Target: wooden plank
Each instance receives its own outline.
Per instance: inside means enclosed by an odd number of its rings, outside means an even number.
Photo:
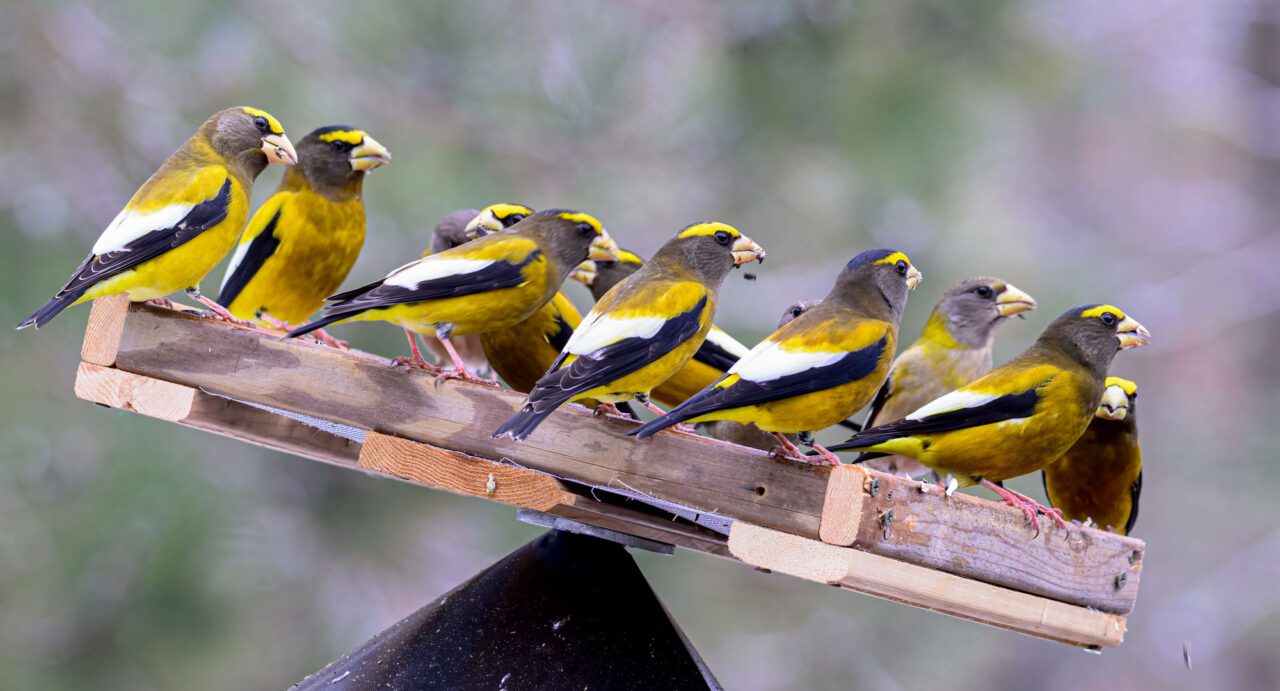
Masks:
[[[856,466],[845,466],[835,469],[828,485],[820,535],[824,542],[842,546],[852,546],[874,553],[1070,603],[1121,614],[1131,611],[1137,598],[1144,542],[1095,529],[1072,526],[1067,532],[1043,518],[1039,534],[1027,524],[1021,512],[1002,503],[964,494],[947,497],[937,486],[927,485],[923,493],[920,482]]]
[[[108,367],[113,366],[129,308],[129,298],[123,294],[93,300],[82,346],[81,361]]]
[[[355,469],[360,444],[316,429],[284,417],[204,393],[196,389],[89,363],[80,363],[74,391],[78,397],[98,404],[135,412],[226,436],[267,448]]]
[[[1098,648],[1114,647],[1122,643],[1126,624],[1124,617],[1010,590],[851,548],[837,546],[748,524],[737,521],[731,531],[728,544],[731,554],[749,564],[816,582],[837,585],[850,590],[1017,632],[1070,644]]]
[[[560,505],[572,505],[577,498],[557,480],[545,474],[379,433],[371,432],[366,436],[358,461],[362,467],[458,494],[480,497],[513,506],[547,512]]]

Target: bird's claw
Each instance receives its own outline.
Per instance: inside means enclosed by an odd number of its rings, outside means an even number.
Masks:
[[[498,383],[487,378],[476,376],[466,369],[441,369],[436,375],[436,381],[440,383],[453,379],[457,379],[490,386],[500,386]]]
[[[170,300],[166,298],[155,298],[147,301],[147,304],[169,309],[175,309],[174,303]]]
[[[393,367],[398,367],[402,366],[411,369],[422,369],[428,371],[443,371],[437,367],[426,361],[425,359],[408,356],[399,356],[392,359],[391,363]]]

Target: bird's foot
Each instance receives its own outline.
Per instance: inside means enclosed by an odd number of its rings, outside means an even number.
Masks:
[[[1063,520],[1062,510],[1044,506],[1027,496],[983,479],[981,484],[998,494],[1008,504],[1023,511],[1029,523],[1039,532],[1040,528],[1037,515],[1042,514],[1049,516],[1059,527],[1065,530],[1069,530],[1069,525]]]
[[[323,343],[331,347],[342,350],[350,350],[349,343],[344,340],[338,339],[330,335],[323,329],[318,329],[310,333]]]
[[[624,417],[620,409],[614,403],[600,403],[593,409],[593,415],[599,417]]]
[[[213,300],[202,295],[195,294],[191,297],[206,306],[207,310],[205,316],[233,324],[250,328],[256,328],[256,325],[251,321],[237,318],[233,315],[224,307]]]
[[[147,301],[145,303],[152,305],[169,309],[175,309],[174,303],[170,300],[166,298],[155,298]]]
[[[830,467],[832,464],[820,455],[809,455],[797,452],[793,453],[782,446],[775,446],[769,453],[776,461],[794,463],[810,466],[819,467]]]
[[[439,372],[443,370],[428,362],[420,356],[402,356],[396,357],[391,360],[392,365],[396,367],[402,366],[411,369],[421,369],[432,372]]]
[[[452,379],[457,379],[492,386],[500,386],[498,383],[487,378],[475,375],[465,368],[455,368],[453,369],[441,369],[436,375],[437,382],[443,382]]]
[[[670,428],[677,432],[691,435],[700,436],[694,426],[682,423],[677,423]]]
[[[835,454],[818,444],[814,443],[810,445],[820,455],[816,458],[821,458],[823,466],[824,465],[836,466],[841,464],[840,458]],[[814,458],[813,456],[807,456],[807,458]]]

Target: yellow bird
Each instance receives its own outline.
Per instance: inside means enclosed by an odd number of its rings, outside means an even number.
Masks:
[[[840,273],[832,290],[820,304],[774,332],[734,365],[723,378],[666,414],[631,432],[641,439],[675,423],[721,420],[752,424],[775,435],[783,450],[799,462],[838,463],[837,457],[813,442],[811,432],[837,424],[867,404],[886,378],[896,343],[898,324],[909,293],[923,278],[904,253],[888,250],[868,250],[854,257]],[[793,432],[821,455],[816,459],[804,456],[784,435]]]
[[[654,388],[650,395],[652,399],[666,406],[676,406],[718,379],[750,349],[713,324],[704,341],[690,360],[665,382]],[[645,262],[638,255],[622,249],[618,261],[598,262],[595,275],[583,281],[589,287],[594,298],[599,300],[621,281],[641,268]]]
[[[693,355],[710,330],[719,288],[730,270],[745,263],[764,259],[764,249],[725,223],[709,222],[688,226],[663,245],[651,262],[617,285],[594,306],[566,344],[556,362],[534,387],[521,410],[496,430],[493,436],[525,440],[547,416],[560,406],[574,400],[592,399],[608,404],[636,399],[646,405],[649,392],[677,372]]]
[[[1150,333],[1139,323],[1112,305],[1087,305],[1067,311],[1052,322],[1032,346],[1017,357],[980,378],[925,405],[898,421],[865,430],[831,449],[883,452],[913,457],[942,477],[952,477],[958,486],[982,484],[1000,495],[1007,503],[1021,510],[1038,529],[1037,511],[1047,514],[1065,528],[1060,512],[1001,486],[1004,480],[1034,472],[1055,461],[1076,442],[1088,426],[1102,394],[1108,369],[1117,351],[1150,343]]]
[[[1061,510],[1067,520],[1088,521],[1123,535],[1131,533],[1137,518],[1142,480],[1142,457],[1136,425],[1136,407],[1137,385],[1129,380],[1114,376],[1108,377],[1101,401],[1086,431],[1064,455],[1044,468],[1042,475],[1045,491],[1051,506]]]
[[[962,281],[946,291],[932,312],[919,338],[895,358],[888,379],[875,399],[865,422],[866,428],[900,419],[932,400],[972,381],[992,369],[992,347],[998,327],[1010,317],[1036,308],[1036,302],[1032,297],[1004,280],[987,277],[977,277]],[[915,460],[900,456],[881,457],[868,454],[855,460],[880,470],[918,475],[928,470]]]
[[[252,184],[269,163],[295,164],[297,156],[280,123],[267,112],[245,106],[216,112],[148,179],[100,236],[87,257],[57,295],[16,327],[43,326],[67,307],[104,296],[125,293],[135,302],[159,299],[183,289],[224,318],[233,318],[220,305],[199,294],[198,284],[231,250],[247,216]]]
[[[328,126],[313,131],[298,142],[299,164],[288,169],[278,188],[255,213],[236,248],[222,284],[218,302],[237,317],[290,330],[303,323],[323,306],[325,298],[339,289],[359,255],[365,239],[366,217],[361,191],[366,173],[390,161],[392,155],[368,133],[348,126]],[[337,342],[320,330],[315,334],[335,346]]]
[[[616,257],[616,245],[597,219],[586,213],[560,209],[537,212],[509,229],[412,262],[392,271],[386,278],[330,298],[335,301],[320,319],[290,333],[292,338],[332,324],[356,321],[386,321],[416,332],[435,332],[455,364],[455,371],[446,375],[475,380],[450,343],[451,334],[481,333],[514,326],[529,317],[552,298],[574,267],[588,258],[610,259]]]

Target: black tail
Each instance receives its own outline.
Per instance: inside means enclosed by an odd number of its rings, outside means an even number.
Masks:
[[[330,313],[323,316],[317,320],[309,322],[304,325],[289,332],[284,338],[295,338],[323,328],[331,324],[356,315],[359,311],[355,312],[346,312]]]
[[[559,406],[549,406],[537,411],[533,404],[526,402],[522,409],[500,426],[491,436],[496,439],[506,436],[518,441],[523,441]]]
[[[87,285],[86,288],[75,291],[60,293],[53,298],[16,326],[18,330],[33,326],[38,329],[46,324],[62,311],[68,307],[81,297],[87,289]]]
[[[692,417],[696,416],[700,412],[690,412],[687,404],[698,399],[695,396],[679,406],[656,418],[647,422],[629,432],[627,436],[634,436],[638,439],[643,439],[653,435],[666,428],[683,422]]]

